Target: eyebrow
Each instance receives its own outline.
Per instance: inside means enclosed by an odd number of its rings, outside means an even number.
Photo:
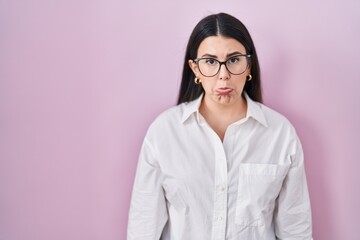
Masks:
[[[239,55],[239,54],[243,55],[244,54],[238,51],[237,51],[227,54],[227,58],[228,58],[235,55]],[[202,58],[207,58],[205,57],[214,58],[219,58],[215,55],[213,55],[211,54],[206,53],[202,55]]]

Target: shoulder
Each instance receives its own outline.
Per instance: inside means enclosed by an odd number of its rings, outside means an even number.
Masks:
[[[269,123],[276,124],[290,124],[290,121],[284,115],[273,109],[269,107],[268,106],[261,103],[258,103],[264,114],[266,118],[269,122]]]
[[[183,115],[184,109],[184,105],[186,104],[182,104],[174,106],[173,106],[165,110],[158,115],[151,124],[150,127],[155,125],[169,123],[175,121],[176,123],[176,121],[180,122]]]
[[[282,146],[282,148],[287,150],[290,154],[294,154],[297,152],[302,151],[301,143],[296,130],[293,124],[289,121],[287,117],[273,109],[261,103],[257,103],[261,109],[263,113],[267,123],[267,127],[263,134],[266,139],[276,140],[278,146]]]
[[[148,129],[147,135],[152,135],[152,134],[161,132],[171,127],[172,128],[179,126],[181,124],[181,120],[184,112],[185,103],[178,105],[169,108],[160,113],[157,117],[153,120]]]
[[[285,131],[289,133],[290,134],[295,134],[296,136],[296,132],[294,127],[287,117],[275,110],[263,104],[259,103],[257,103],[261,109],[267,122],[269,128],[271,129],[275,129]]]

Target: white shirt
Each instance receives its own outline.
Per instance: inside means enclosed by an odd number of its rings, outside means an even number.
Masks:
[[[133,190],[128,223],[128,240],[273,240],[277,239],[296,240],[310,240],[312,236],[311,212],[304,167],[303,151],[295,130],[286,118],[262,104],[253,101],[246,95],[248,107],[246,117],[232,124],[227,128],[223,142],[209,126],[199,112],[202,96],[196,100],[173,107],[161,114],[150,126],[144,140],[139,159]]]

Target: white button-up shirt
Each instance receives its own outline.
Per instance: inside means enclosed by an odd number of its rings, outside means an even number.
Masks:
[[[304,167],[303,151],[295,130],[285,117],[261,104],[253,101],[246,95],[248,107],[246,117],[227,127],[223,142],[211,128],[199,112],[202,96],[196,100],[173,107],[161,114],[151,125],[144,140],[139,159],[133,190],[128,223],[128,240],[273,240],[277,239],[296,240],[310,240],[312,235],[311,212]]]

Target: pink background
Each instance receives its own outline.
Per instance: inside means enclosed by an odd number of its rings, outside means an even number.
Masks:
[[[195,24],[205,15],[224,11],[239,17],[249,29],[257,47],[263,74],[263,85],[266,104],[287,116],[295,126],[304,146],[308,180],[312,203],[315,240],[360,240],[360,149],[360,107],[360,0],[298,1],[277,0],[271,1],[235,1],[203,0],[163,1],[67,0],[58,1],[40,0],[25,1],[17,0],[0,0],[0,240],[114,240],[125,239],[129,203],[139,148],[148,125],[163,110],[175,104],[186,42]]]

